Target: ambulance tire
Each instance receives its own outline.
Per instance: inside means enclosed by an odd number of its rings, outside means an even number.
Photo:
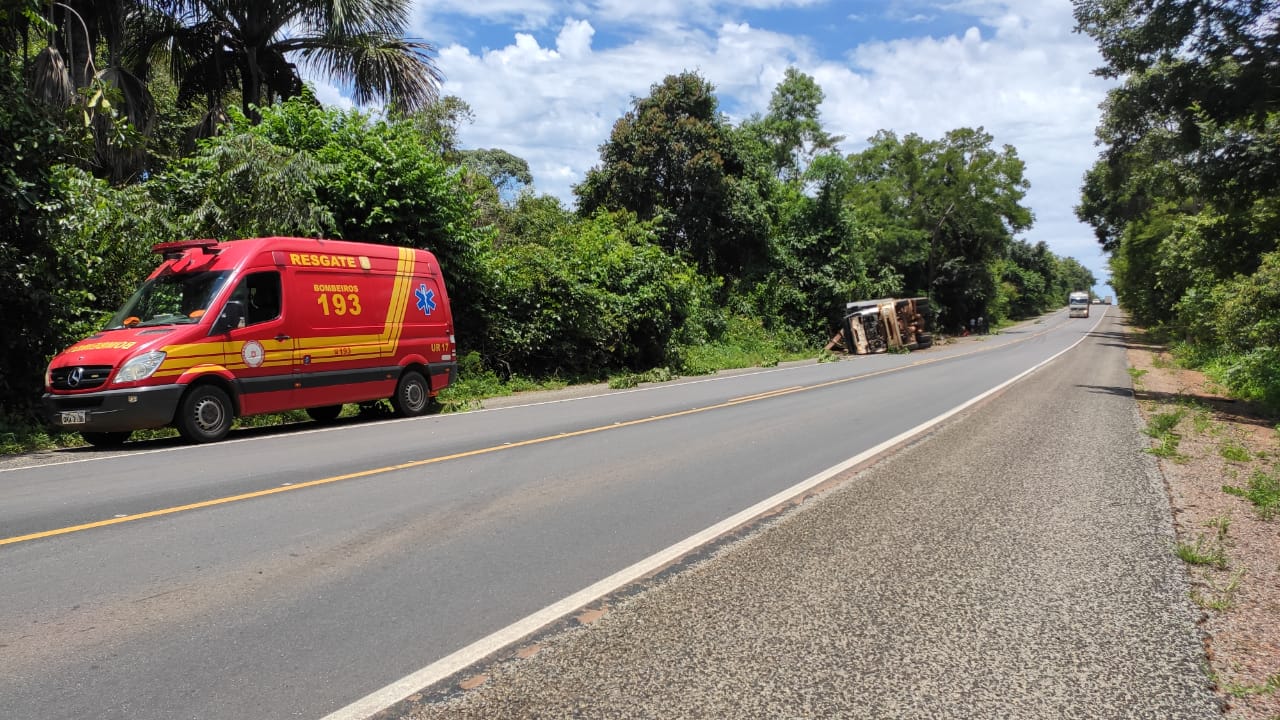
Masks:
[[[420,372],[413,370],[408,370],[403,374],[398,382],[395,395],[390,400],[396,415],[400,417],[414,417],[424,415],[429,411],[431,404],[431,398],[428,383]]]
[[[226,392],[213,384],[203,384],[191,389],[184,397],[180,404],[175,424],[181,436],[190,442],[198,443],[215,442],[226,436],[234,418],[234,407]]]
[[[305,411],[312,420],[318,423],[327,423],[335,421],[344,409],[342,404],[308,408]]]
[[[117,432],[81,432],[82,438],[91,445],[98,447],[108,448],[119,447],[125,443],[131,435],[131,431],[121,431]]]

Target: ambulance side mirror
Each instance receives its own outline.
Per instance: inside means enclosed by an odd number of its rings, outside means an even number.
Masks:
[[[221,314],[211,330],[211,334],[223,334],[242,326],[245,319],[245,310],[243,302],[236,300],[230,300],[226,304]]]

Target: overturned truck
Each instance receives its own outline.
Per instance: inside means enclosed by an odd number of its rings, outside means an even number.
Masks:
[[[918,297],[905,299],[885,298],[847,303],[840,330],[827,346],[827,350],[841,350],[853,354],[868,354],[891,351],[923,349],[932,346],[933,338],[930,330],[932,313],[928,298]]]

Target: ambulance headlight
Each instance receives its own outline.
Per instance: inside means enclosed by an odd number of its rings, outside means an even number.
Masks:
[[[160,366],[167,355],[161,351],[151,351],[133,358],[125,363],[117,374],[113,382],[117,383],[134,382],[149,378]]]

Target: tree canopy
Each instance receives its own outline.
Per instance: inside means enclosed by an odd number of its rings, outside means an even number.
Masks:
[[[751,189],[744,180],[745,164],[734,141],[732,128],[720,114],[713,86],[694,72],[672,75],[652,87],[649,95],[634,101],[633,108],[615,123],[609,141],[601,146],[601,164],[588,172],[583,182],[575,188],[581,214],[588,217],[598,209],[633,211],[641,220],[659,222],[659,243],[668,250],[685,254],[706,271],[736,276],[764,256],[765,236],[752,220]]]
[[[1108,96],[1097,135],[1104,146],[1101,157],[1086,176],[1078,215],[1095,228],[1100,244],[1113,255],[1113,280],[1126,303],[1143,321],[1185,323],[1176,310],[1184,297],[1235,276],[1256,272],[1265,254],[1275,251],[1280,227],[1280,80],[1280,15],[1273,3],[1260,1],[1158,0],[1141,4],[1116,0],[1076,0],[1077,29],[1096,39],[1105,64],[1096,72],[1122,81]]]
[[[38,98],[34,59],[79,56],[73,42],[61,39],[66,18],[42,21],[36,4],[0,6],[50,36],[3,33],[7,108],[0,112],[7,161],[0,170],[7,234],[0,238],[0,277],[17,289],[5,304],[4,346],[16,351],[0,354],[0,416],[35,408],[45,356],[94,330],[154,265],[151,244],[183,237],[316,236],[425,247],[435,252],[448,279],[464,367],[538,376],[598,377],[608,371],[660,368],[701,372],[714,367],[704,350],[721,342],[821,347],[851,300],[907,293],[931,294],[952,329],[970,312],[997,320],[1062,304],[1063,288],[1093,279],[1078,264],[1017,238],[1033,220],[1021,203],[1026,186],[1020,159],[981,129],[959,128],[934,141],[882,131],[862,150],[845,158],[821,120],[822,90],[812,78],[791,68],[775,90],[767,112],[734,126],[720,111],[713,85],[693,71],[665,77],[618,119],[596,165],[576,188],[577,208],[534,192],[529,164],[503,148],[462,148],[459,130],[474,114],[463,100],[448,96],[411,112],[378,114],[324,108],[290,79],[293,68],[267,62],[283,73],[263,79],[259,105],[244,104],[243,70],[231,59],[253,43],[227,40],[223,53],[158,43],[146,57],[174,71],[154,74],[126,61],[140,25],[99,23],[105,17],[152,22],[193,41],[200,28],[236,33],[291,9],[262,3],[233,30],[211,10],[233,12],[234,5],[123,2],[116,17],[97,4],[89,44],[138,79],[154,103],[155,122],[149,126],[123,110],[132,100],[102,79],[100,104],[59,106]],[[186,145],[183,126],[197,114],[179,109],[179,99],[204,93],[218,103],[219,132]],[[329,20],[347,16],[347,28],[366,27],[360,4],[343,3],[321,13]],[[128,151],[147,149],[145,163],[129,165]],[[299,22],[271,42],[310,30]],[[106,171],[110,159],[143,171]]]
[[[1085,177],[1077,216],[1092,225],[1103,248],[1111,253],[1112,286],[1137,321],[1170,331],[1194,348],[1194,356],[1216,357],[1228,384],[1280,407],[1280,345],[1270,332],[1246,333],[1244,326],[1268,328],[1264,312],[1275,309],[1275,269],[1280,233],[1280,62],[1280,10],[1272,0],[1147,0],[1075,0],[1076,29],[1096,39],[1104,64],[1095,72],[1121,81],[1108,95],[1097,134],[1104,150]],[[1240,303],[1247,297],[1263,315]]]

